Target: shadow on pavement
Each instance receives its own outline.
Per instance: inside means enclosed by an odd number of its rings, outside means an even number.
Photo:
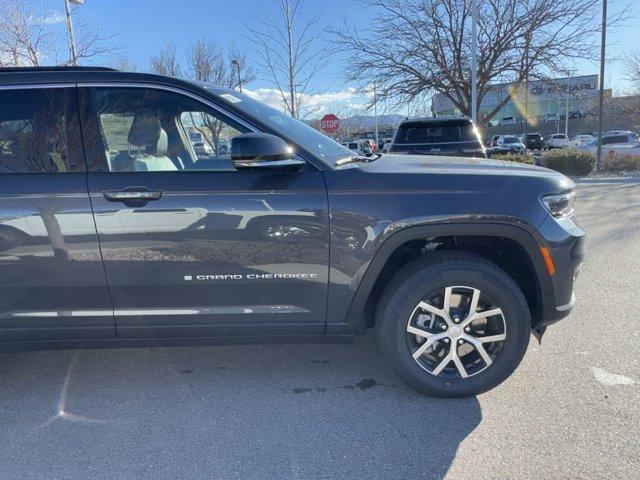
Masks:
[[[267,345],[30,352],[0,355],[0,456],[3,460],[3,478],[306,478],[443,478],[454,459],[459,445],[483,419],[477,399],[442,400],[425,397],[404,386],[380,358],[371,331],[353,345]]]

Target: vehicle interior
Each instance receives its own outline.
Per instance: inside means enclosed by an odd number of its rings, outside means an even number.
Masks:
[[[122,172],[181,171],[186,170],[235,171],[228,147],[231,138],[245,131],[215,116],[202,105],[190,99],[169,92],[135,89],[128,90],[96,89],[91,95],[105,149],[109,171]],[[189,138],[189,133],[194,132],[213,132],[208,136],[203,134],[202,138],[210,147],[210,153],[202,149],[195,150]]]

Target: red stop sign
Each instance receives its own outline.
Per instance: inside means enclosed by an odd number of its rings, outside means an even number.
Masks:
[[[327,114],[322,117],[320,123],[320,127],[323,132],[330,134],[332,134],[336,132],[340,126],[340,122],[337,116],[333,114]]]

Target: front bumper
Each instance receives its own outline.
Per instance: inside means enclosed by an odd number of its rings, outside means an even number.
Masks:
[[[543,293],[543,310],[537,326],[545,327],[562,319],[570,314],[576,301],[574,287],[585,258],[585,240],[586,234],[579,226],[574,218],[570,217],[558,219],[548,216],[539,228],[540,233],[544,236],[555,266],[555,273],[551,277],[551,289]]]

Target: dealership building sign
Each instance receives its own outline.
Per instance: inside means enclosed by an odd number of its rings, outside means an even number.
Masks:
[[[593,103],[598,94],[598,75],[593,75],[532,81],[528,85],[528,97],[524,85],[516,88],[514,84],[505,83],[493,86],[483,98],[480,108],[480,115],[489,113],[507,97],[511,94],[512,99],[502,108],[494,118],[498,119],[508,116],[523,117],[523,106],[527,103],[530,116],[538,116],[550,113],[563,113],[568,102],[570,111],[578,111],[585,112],[592,108]],[[435,114],[460,114],[454,105],[444,94],[438,94],[433,97],[432,104],[432,109]]]
[[[577,77],[579,80],[572,78],[560,79],[551,82],[538,81],[530,84],[529,93],[532,96],[542,96],[555,97],[559,94],[579,95],[586,94],[597,94],[598,84],[598,75],[584,77]]]

